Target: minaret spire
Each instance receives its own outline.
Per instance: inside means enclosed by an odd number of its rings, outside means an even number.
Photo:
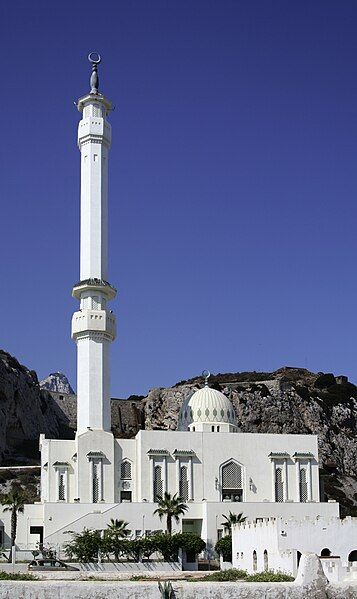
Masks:
[[[98,68],[97,68],[101,61],[101,57],[98,53],[94,52],[90,52],[88,56],[88,60],[92,65],[92,71],[90,79],[90,83],[91,89],[90,93],[93,94],[98,94],[99,87],[99,83]]]
[[[88,428],[111,431],[110,399],[109,348],[116,335],[116,323],[114,314],[107,309],[107,302],[115,297],[117,291],[108,282],[108,161],[111,142],[111,125],[106,119],[112,105],[98,90],[99,83],[97,69],[102,58],[96,53],[89,53],[88,58],[92,64],[91,92],[78,100],[77,108],[83,114],[78,127],[78,145],[81,155],[80,280],[74,287],[72,295],[80,301],[80,310],[74,313],[72,320],[72,336],[77,344],[77,433],[85,432]]]

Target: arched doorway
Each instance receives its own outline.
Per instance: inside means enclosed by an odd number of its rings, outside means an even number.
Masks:
[[[352,553],[351,551],[348,557],[348,561],[351,562],[357,562],[357,550],[353,550]]]
[[[331,551],[327,548],[326,548],[322,549],[322,550],[320,554],[321,557],[329,557],[331,555]]]

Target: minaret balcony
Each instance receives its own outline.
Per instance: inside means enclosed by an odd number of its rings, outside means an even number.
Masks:
[[[76,336],[88,332],[100,332],[104,334],[112,340],[114,340],[116,336],[116,319],[114,314],[105,310],[81,310],[74,313],[72,319],[72,338],[76,339]]]
[[[92,116],[87,118],[82,119],[79,123],[78,130],[78,144],[79,146],[89,140],[93,139],[100,143],[101,141],[105,141],[107,145],[111,145],[111,126],[105,119],[101,117]]]
[[[74,285],[72,292],[72,296],[79,300],[80,300],[83,292],[99,292],[105,295],[108,300],[114,299],[117,292],[115,288],[106,281],[102,279],[95,278],[91,278],[80,281]]]

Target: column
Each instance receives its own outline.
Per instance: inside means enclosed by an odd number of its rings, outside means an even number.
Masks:
[[[288,501],[289,494],[288,483],[288,466],[287,459],[284,459],[284,501]]]
[[[191,455],[189,458],[189,500],[192,501],[193,501],[194,497],[193,484],[193,458]]]
[[[296,459],[295,464],[296,485],[296,501],[299,502],[301,501],[300,492],[300,464],[298,459]]]
[[[176,476],[176,491],[179,495],[180,493],[180,460],[179,456],[176,455],[175,458]]]
[[[155,498],[154,497],[154,471],[155,465],[153,457],[150,456],[151,467],[150,468],[150,484],[151,488],[150,495],[151,502],[154,502]]]
[[[311,459],[308,459],[307,472],[308,476],[306,477],[308,478],[307,485],[307,497],[308,501],[312,501],[313,497],[312,490],[312,468]]]
[[[276,501],[275,484],[275,461],[273,458],[271,461],[271,466],[272,484],[272,501],[274,502]]]
[[[167,492],[167,456],[165,456],[164,455],[162,464],[163,466],[163,493]]]

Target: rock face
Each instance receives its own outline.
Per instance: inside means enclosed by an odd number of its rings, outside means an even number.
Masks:
[[[74,392],[67,378],[64,374],[59,372],[49,374],[45,379],[43,379],[39,384],[41,388],[49,391],[64,394],[69,394],[73,395]]]
[[[0,460],[9,460],[13,463],[19,458],[23,461],[32,460],[38,461],[38,441],[40,432],[50,437],[58,437],[66,433],[66,419],[56,405],[48,391],[40,389],[36,373],[19,364],[17,360],[7,353],[0,349]]]

